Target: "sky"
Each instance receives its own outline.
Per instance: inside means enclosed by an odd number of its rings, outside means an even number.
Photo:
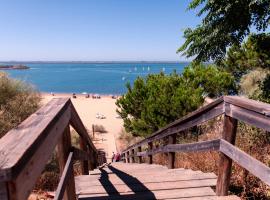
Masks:
[[[187,11],[189,0],[23,0],[0,0],[0,25],[1,29],[0,36],[0,61],[183,61],[188,60],[175,52],[182,45],[184,41],[183,34],[183,30],[188,27],[194,27],[201,22],[194,11]]]

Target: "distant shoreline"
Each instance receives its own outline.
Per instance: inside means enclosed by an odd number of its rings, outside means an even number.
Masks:
[[[0,63],[0,70],[24,70],[29,69],[31,68],[25,65],[17,64],[10,64],[6,65],[8,64],[3,65],[3,64],[1,65]]]
[[[13,63],[14,64],[22,63],[25,64],[112,64],[116,63],[115,64],[119,63],[123,64],[130,63],[135,63],[142,64],[144,63],[149,64],[153,63],[154,64],[162,63],[160,64],[170,64],[185,63],[189,63],[192,61],[0,61],[0,63],[7,64]]]
[[[51,92],[40,92],[41,96],[46,96],[63,97],[70,97],[72,98],[73,94],[72,92],[68,93],[70,92],[66,92],[60,93],[62,92],[55,92],[49,93]],[[89,98],[92,98],[92,95],[98,95],[102,98],[112,98],[112,96],[116,96],[117,98],[123,96],[119,94],[103,94],[91,93],[87,93],[89,94]],[[78,93],[74,92],[77,97],[84,97],[85,99],[86,94]],[[52,93],[55,94],[53,96]]]

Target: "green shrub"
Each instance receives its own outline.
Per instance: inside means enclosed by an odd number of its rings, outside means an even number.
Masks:
[[[41,99],[39,93],[30,85],[18,80],[13,79],[7,76],[7,74],[0,72],[0,138],[4,136],[9,130],[15,127],[39,108]]]
[[[136,136],[146,137],[155,131],[165,126],[169,123],[197,109],[204,101],[204,97],[207,96],[216,97],[228,93],[230,89],[234,87],[234,82],[233,78],[230,74],[219,69],[213,65],[194,64],[194,63],[184,69],[183,74],[178,74],[174,72],[168,76],[163,73],[157,74],[151,74],[144,78],[138,77],[135,81],[133,86],[127,83],[127,93],[117,100],[116,105],[119,107],[117,111],[124,121],[124,126],[126,131]]]

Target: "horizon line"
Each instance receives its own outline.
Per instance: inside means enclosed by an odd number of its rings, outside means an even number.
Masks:
[[[8,60],[3,61],[3,59],[0,63],[167,63],[184,63],[193,62],[189,60],[179,60],[181,61],[173,60],[114,60],[104,61],[100,60],[90,61],[79,61],[57,60],[30,60],[26,61],[14,60]]]

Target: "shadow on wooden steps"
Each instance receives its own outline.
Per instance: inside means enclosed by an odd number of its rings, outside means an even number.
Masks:
[[[108,196],[97,196],[97,194],[91,194],[94,196],[88,195],[85,197],[82,196],[78,199],[90,200],[94,200],[94,199],[98,200],[113,199],[121,200],[122,199],[136,199],[138,198],[138,194],[136,194],[141,192],[139,191],[143,191],[143,196],[145,196],[140,198],[146,199],[144,197],[148,199],[156,199],[154,194],[141,182],[136,178],[122,171],[117,169],[112,166],[108,165],[108,168],[122,180],[126,186],[128,186],[134,194],[128,194],[124,195],[119,193],[115,186],[110,180],[108,174],[108,172],[101,168],[100,171],[101,171],[101,175],[99,180],[101,184],[105,190]]]

